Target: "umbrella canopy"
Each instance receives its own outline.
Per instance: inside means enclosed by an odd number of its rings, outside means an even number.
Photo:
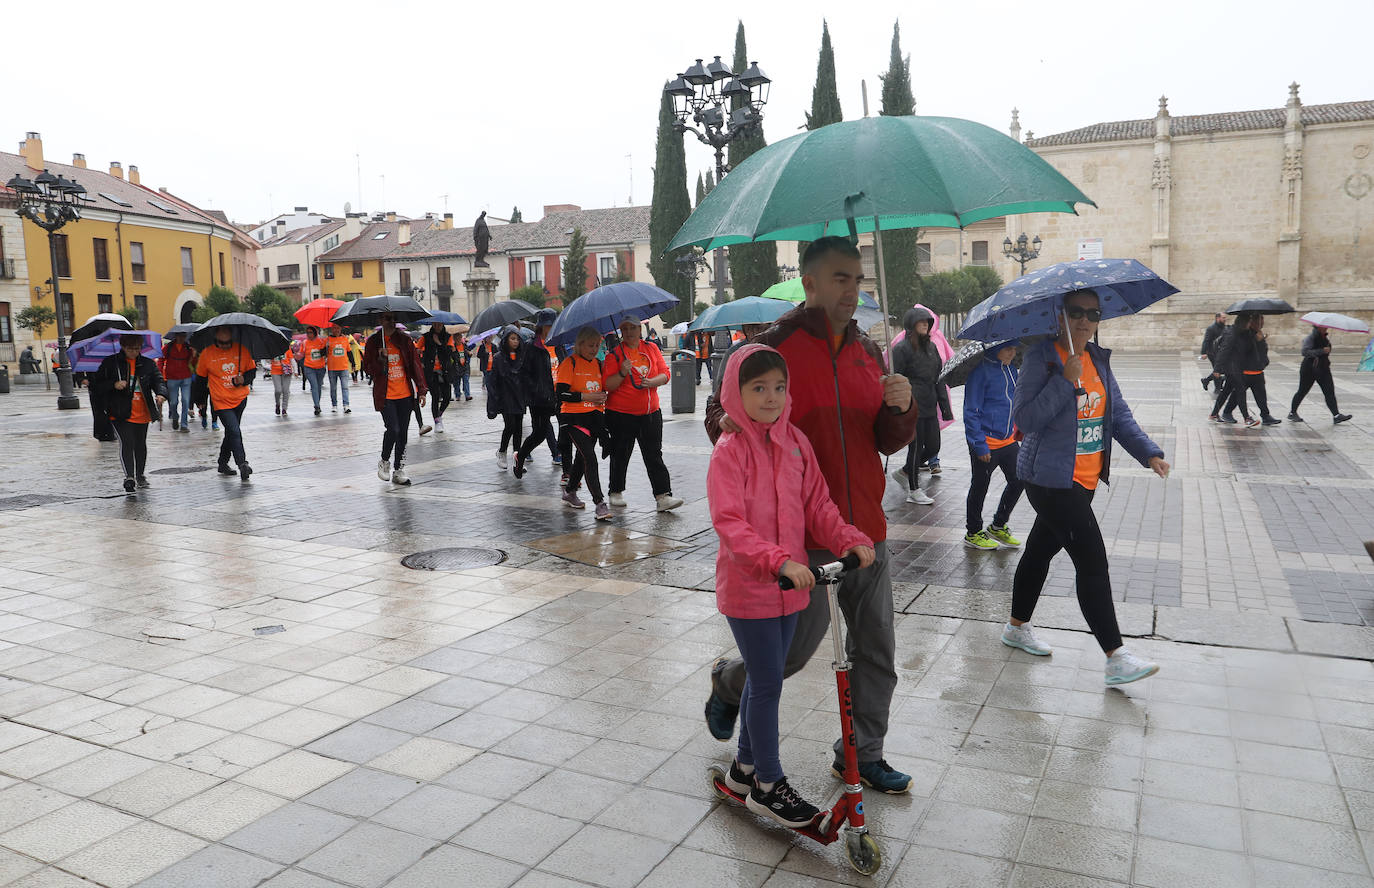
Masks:
[[[453,325],[458,325],[467,323],[458,312],[442,311],[433,311],[428,316],[417,321],[417,324],[426,326],[434,324]]]
[[[978,365],[989,352],[995,353],[1005,346],[1018,344],[1016,340],[1000,342],[991,342],[971,341],[961,344],[944,363],[937,382],[954,387],[963,385],[974,367]]]
[[[1293,313],[1296,309],[1284,300],[1276,298],[1260,297],[1255,297],[1237,301],[1225,310],[1227,314],[1235,315],[1243,312],[1270,315]]]
[[[1075,203],[1095,204],[1053,167],[1023,145],[988,126],[952,117],[881,116],[838,123],[791,137],[759,150],[733,170],[707,195],[668,245],[669,250],[693,245],[707,249],[756,240],[816,240],[825,235],[874,231],[875,216],[882,231],[920,227],[964,227],[974,222],[1010,214],[1040,212],[1074,212]]]
[[[265,360],[281,356],[290,348],[290,339],[275,326],[260,316],[243,312],[233,312],[219,315],[202,324],[191,336],[190,345],[199,350],[204,350],[212,344],[217,330],[226,327],[230,329],[234,340],[246,347],[254,360]]]
[[[710,306],[687,327],[693,331],[715,330],[742,326],[746,324],[771,324],[778,318],[795,307],[792,303],[777,299],[758,297],[745,297],[719,305]]]
[[[471,322],[471,329],[482,331],[495,331],[506,325],[534,316],[539,309],[524,300],[510,299],[496,302],[479,312]]]
[[[413,322],[429,316],[430,312],[413,299],[405,296],[377,296],[360,298],[343,304],[331,318],[331,322],[342,326],[359,327],[379,326],[384,315],[391,314],[396,321]]]
[[[590,325],[603,335],[616,329],[622,317],[629,315],[641,321],[659,314],[677,305],[680,299],[666,291],[644,282],[630,281],[610,284],[595,289],[576,299],[564,309],[554,324],[547,341],[550,346],[572,345],[579,330]]]
[[[761,298],[775,299],[798,303],[805,301],[805,293],[801,278],[799,277],[782,281],[770,287],[761,294]],[[879,309],[878,300],[870,293],[860,290],[859,299],[860,307],[875,309]]]
[[[684,321],[677,324],[672,327],[669,332],[669,335],[682,335],[688,332],[689,327],[689,323]]]
[[[880,309],[861,306],[854,312],[853,319],[860,330],[866,332],[878,325],[883,323],[884,317]]]
[[[1004,286],[969,312],[957,338],[996,342],[1028,336],[1058,333],[1062,296],[1072,291],[1090,288],[1098,292],[1103,319],[1133,314],[1179,290],[1139,262],[1129,259],[1093,259],[1061,263],[1025,275]]]
[[[474,336],[466,337],[466,343],[470,345],[478,344],[485,340],[496,336],[504,327],[497,327],[482,332]],[[523,341],[531,341],[534,337],[534,331],[527,327],[517,326],[517,329]]]
[[[118,352],[121,348],[119,340],[123,335],[136,334],[143,338],[141,354],[151,358],[162,358],[161,335],[154,331],[142,330],[128,330],[112,327],[98,333],[91,337],[75,343],[68,347],[68,356],[73,372],[96,372],[105,358]]]
[[[1345,315],[1337,313],[1312,311],[1303,315],[1299,320],[1312,325],[1343,332],[1370,333],[1370,326],[1367,322]]]
[[[169,340],[179,333],[183,333],[189,336],[199,328],[201,324],[192,323],[176,324],[163,335],[163,338]]]
[[[127,318],[120,314],[114,313],[99,313],[88,318],[86,322],[69,334],[69,342],[77,342],[91,338],[108,329],[121,329],[127,331],[133,331],[133,325]]]
[[[321,298],[307,303],[293,313],[295,318],[304,325],[318,327],[326,327],[332,325],[334,316],[345,303],[341,300],[330,298]]]

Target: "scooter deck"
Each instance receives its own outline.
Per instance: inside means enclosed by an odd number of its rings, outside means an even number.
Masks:
[[[762,820],[803,835],[823,845],[831,844],[837,840],[846,819],[833,816],[840,809],[838,804],[835,808],[821,810],[810,824],[799,827],[789,826],[759,815],[752,811],[750,813]],[[714,791],[720,798],[729,798],[744,808],[745,800],[743,795],[736,792],[724,782],[724,770],[718,766],[713,765],[707,771]],[[825,831],[820,827],[825,823]]]

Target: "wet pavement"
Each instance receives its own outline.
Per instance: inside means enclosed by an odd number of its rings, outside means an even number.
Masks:
[[[1037,660],[998,643],[1016,552],[970,553],[961,543],[968,459],[958,424],[947,429],[933,507],[908,505],[894,483],[886,494],[894,568],[900,679],[886,748],[890,762],[915,776],[911,795],[866,799],[885,863],[872,879],[850,871],[839,846],[819,847],[713,799],[705,768],[731,755],[700,723],[710,661],[733,648],[711,592],[715,545],[701,485],[710,451],[697,415],[669,416],[664,448],[683,509],[657,514],[639,461],[632,462],[626,508],[608,525],[562,507],[546,448],[520,481],[495,467],[499,425],[486,419],[479,399],[451,407],[445,435],[412,436],[406,490],[376,480],[381,421],[368,409],[314,417],[302,392],[282,420],[260,385],[243,423],[254,477],[247,483],[213,474],[216,432],[150,434],[150,490],[124,496],[114,449],[91,440],[89,415],[53,411],[54,396],[24,387],[0,400],[0,886],[310,886],[1009,885],[1013,886],[1374,885],[1374,567],[1361,544],[1374,536],[1374,375],[1337,371],[1338,397],[1355,421],[1334,428],[1311,396],[1302,411],[1310,423],[1254,431],[1210,424],[1194,360],[1118,354],[1113,363],[1127,398],[1176,469],[1167,483],[1120,459],[1096,504],[1108,543],[1121,622],[1131,647],[1163,664],[1159,677],[1104,691],[1100,656],[1076,608],[1070,565],[1056,562],[1036,619],[1057,653]],[[826,772],[837,719],[829,662],[819,657],[784,689],[782,755],[794,785],[818,802],[838,788]],[[409,570],[402,556],[454,546],[501,550],[500,565],[464,570]],[[1286,415],[1297,363],[1281,355],[1267,374],[1277,416]],[[1034,515],[1023,501],[1010,524],[1024,536]]]

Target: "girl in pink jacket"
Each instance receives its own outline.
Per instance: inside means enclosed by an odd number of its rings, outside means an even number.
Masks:
[[[786,361],[775,349],[750,344],[731,355],[723,375],[720,398],[723,409],[738,431],[728,431],[717,441],[708,470],[707,489],[712,521],[720,540],[716,579],[717,608],[726,616],[749,675],[741,698],[738,754],[727,773],[726,784],[745,797],[747,807],[788,827],[806,826],[819,812],[788,785],[779,760],[778,711],[785,659],[799,615],[810,603],[814,577],[807,564],[806,531],[837,553],[858,555],[862,567],[874,561],[873,541],[840,517],[807,438],[789,422]],[[789,578],[794,588],[782,591],[779,578]]]

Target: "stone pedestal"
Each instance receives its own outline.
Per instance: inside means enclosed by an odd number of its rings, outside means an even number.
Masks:
[[[490,268],[480,267],[472,269],[469,275],[462,282],[466,291],[467,309],[465,315],[469,320],[481,311],[494,303],[499,282],[495,274]],[[475,333],[483,331],[472,331]]]

